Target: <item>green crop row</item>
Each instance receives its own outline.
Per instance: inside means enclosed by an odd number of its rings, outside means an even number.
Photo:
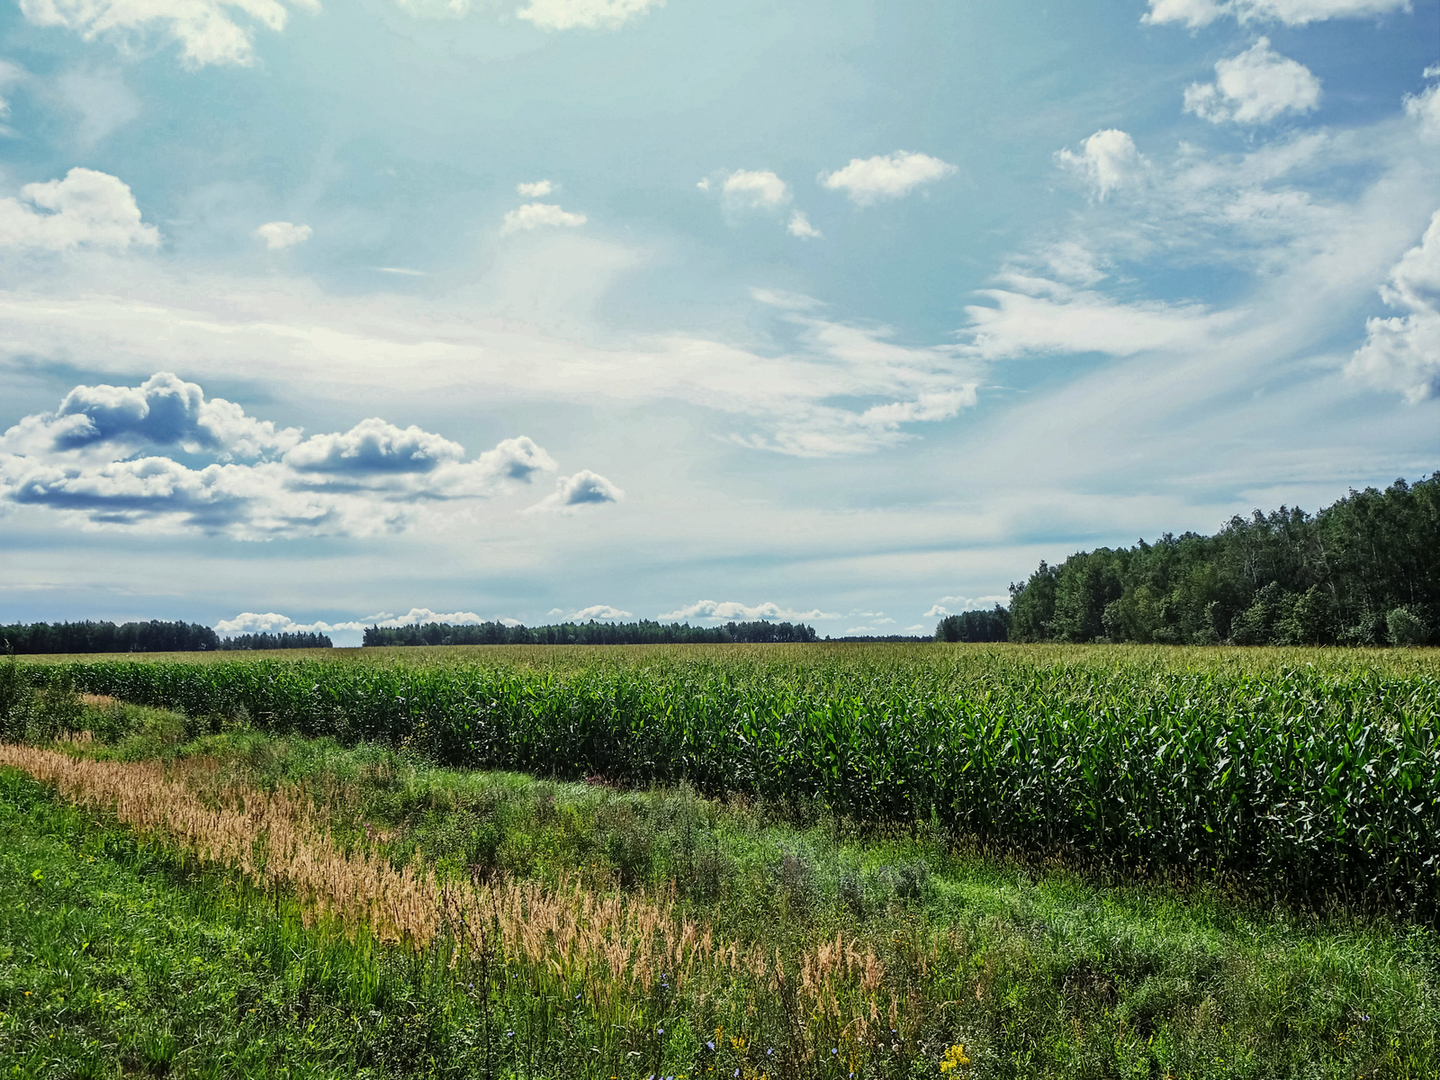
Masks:
[[[405,745],[442,763],[644,784],[687,781],[708,792],[736,791],[786,800],[820,799],[838,814],[869,821],[933,819],[956,835],[1113,866],[1223,876],[1297,897],[1336,896],[1432,919],[1440,910],[1440,667],[1420,653],[1407,661],[1280,650],[1242,659],[1220,651],[1030,651],[1016,646],[848,650],[812,648],[705,648],[574,651],[556,660],[536,650],[450,652],[403,659],[384,653],[357,659],[99,660],[28,667],[35,680],[69,679],[80,689],[204,717],[241,716],[267,730]]]

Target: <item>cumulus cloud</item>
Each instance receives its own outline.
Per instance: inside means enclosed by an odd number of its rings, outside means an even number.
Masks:
[[[192,69],[211,64],[249,65],[254,61],[252,28],[239,24],[230,17],[236,9],[273,32],[284,30],[290,11],[277,0],[19,0],[22,13],[32,24],[76,30],[89,41],[101,35],[160,30],[181,45],[184,64]],[[318,0],[291,0],[291,4],[315,13],[319,8]]]
[[[781,206],[789,200],[790,196],[788,185],[772,171],[736,170],[725,177],[721,188],[723,201],[728,208],[736,210],[771,209]]]
[[[528,5],[516,11],[516,17],[530,22],[540,29],[557,30],[603,28],[616,28],[646,12],[650,7],[663,7],[666,0],[529,0]]]
[[[540,227],[577,227],[586,223],[587,217],[583,214],[568,212],[557,205],[535,202],[525,204],[505,215],[501,231],[506,234],[522,230],[530,230]]]
[[[584,622],[592,620],[613,620],[632,617],[632,613],[609,605],[594,605],[579,610],[566,616],[566,621],[577,622]]]
[[[1440,211],[1436,211],[1419,245],[1408,250],[1392,271],[1380,294],[1389,306],[1408,311],[1403,316],[1367,320],[1367,338],[1346,366],[1346,373],[1379,388],[1400,391],[1407,402],[1414,405],[1428,398],[1440,397]]]
[[[255,235],[266,242],[267,248],[273,250],[287,248],[307,241],[313,234],[312,228],[305,224],[297,224],[285,221],[275,221],[261,225],[256,231]]]
[[[890,155],[881,155],[865,159],[854,158],[844,167],[834,172],[819,175],[819,183],[831,190],[843,190],[857,205],[866,206],[882,200],[899,199],[919,187],[935,182],[956,172],[956,166],[922,153],[898,151]]]
[[[505,617],[487,619],[473,612],[461,611],[446,613],[416,607],[403,616],[380,611],[365,618],[330,622],[322,620],[301,623],[288,616],[274,612],[262,613],[243,612],[231,619],[218,621],[214,627],[217,633],[227,635],[254,633],[361,631],[371,626],[398,627],[436,623],[455,625],[476,624],[492,621],[519,626],[519,620]]]
[[[925,612],[923,617],[928,618],[946,617],[952,614],[974,610],[990,610],[997,604],[1008,604],[1009,596],[1004,594],[974,597],[954,596],[941,597],[930,609]]]
[[[0,436],[0,453],[49,455],[68,451],[95,452],[121,456],[143,448],[178,447],[186,452],[253,457],[294,446],[300,433],[247,415],[241,406],[220,398],[206,398],[201,387],[160,371],[135,388],[109,385],[77,386],[68,393],[55,412],[30,415]]]
[[[797,209],[793,213],[786,229],[791,235],[801,239],[813,239],[822,238],[822,233],[812,225],[805,213]]]
[[[533,510],[571,512],[582,507],[622,501],[625,493],[606,478],[588,470],[582,470],[571,476],[562,476],[557,479],[557,490],[530,509]]]
[[[193,529],[247,539],[308,535],[364,535],[410,528],[422,506],[497,498],[531,481],[536,473],[556,471],[555,461],[527,436],[507,439],[469,461],[461,444],[414,426],[402,428],[378,418],[364,420],[346,432],[302,437],[300,431],[248,416],[238,404],[205,397],[200,386],[160,372],[138,387],[78,386],[68,394],[55,412],[27,416],[0,436],[0,501],[70,512],[91,523]],[[618,499],[622,493],[602,477],[584,471],[563,479],[552,499],[558,509]],[[172,449],[221,459],[199,467],[154,452]],[[232,462],[233,457],[261,459],[244,465]]]
[[[1112,191],[1132,182],[1142,173],[1146,161],[1138,152],[1132,137],[1126,132],[1116,129],[1106,129],[1097,132],[1083,141],[1077,150],[1065,149],[1056,152],[1055,157],[1058,164],[1080,176],[1092,187],[1099,199],[1103,201]]]
[[[552,183],[547,178],[533,182],[523,182],[517,185],[516,191],[521,197],[534,199],[550,195],[554,189]]]
[[[412,425],[403,429],[378,418],[369,418],[344,433],[318,435],[302,441],[285,455],[284,462],[296,471],[324,473],[429,473],[442,463],[462,460],[465,449],[459,444]]]
[[[58,251],[82,247],[98,247],[125,250],[132,244],[153,248],[160,242],[156,227],[145,224],[130,188],[118,178],[102,172],[76,166],[63,179],[25,185],[17,197],[0,199],[0,246]]]
[[[718,602],[711,600],[701,600],[671,612],[658,615],[658,620],[687,621],[692,619],[710,621],[796,621],[840,618],[838,614],[824,612],[818,609],[803,612],[785,608],[773,602],[764,602],[753,606],[734,601]]]
[[[1184,109],[1212,123],[1231,121],[1243,124],[1266,123],[1287,112],[1304,113],[1317,108],[1321,94],[1321,82],[1304,65],[1272,51],[1268,38],[1261,37],[1251,49],[1215,63],[1216,82],[1207,84],[1193,83],[1184,93]]]
[[[1405,112],[1419,123],[1423,137],[1429,140],[1440,140],[1440,82],[1436,82],[1417,95],[1407,95],[1404,100]],[[1424,75],[1427,79],[1440,79],[1440,64],[1425,70]]]

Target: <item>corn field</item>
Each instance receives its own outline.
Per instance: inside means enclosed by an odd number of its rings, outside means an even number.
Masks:
[[[1440,912],[1440,663],[1426,654],[1120,649],[738,647],[614,650],[478,649],[399,656],[379,650],[328,659],[108,659],[27,666],[33,681],[69,680],[80,690],[183,711],[197,720],[241,717],[267,730],[405,745],[440,762],[640,785],[688,781],[703,791],[822,802],[837,814],[864,821],[933,821],[954,835],[1023,851],[1059,854],[1097,865],[1220,877],[1294,897],[1330,896],[1430,918]]]

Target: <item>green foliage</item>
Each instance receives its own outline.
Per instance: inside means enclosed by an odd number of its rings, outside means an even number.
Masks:
[[[1392,644],[1399,646],[1416,646],[1425,644],[1430,636],[1429,628],[1423,619],[1408,607],[1397,607],[1389,612],[1386,619],[1387,633]]]
[[[990,611],[974,610],[944,617],[937,626],[934,640],[945,642],[989,643],[1007,641],[1011,616],[1006,608],[998,604]]]
[[[0,640],[11,652],[23,654],[101,653],[143,651],[196,651],[213,650],[220,647],[220,639],[214,630],[199,624],[151,620],[117,625],[108,621],[20,624],[0,626]]]
[[[357,660],[104,661],[36,666],[35,674],[70,678],[82,689],[199,716],[244,714],[263,730],[384,743],[441,763],[640,785],[688,782],[703,791],[824,805],[836,814],[868,822],[933,820],[948,834],[1120,868],[1180,868],[1302,898],[1332,896],[1433,917],[1440,912],[1440,680],[1432,664],[1382,665],[1334,653],[1193,653],[1113,650],[1024,652],[1008,647],[850,649],[819,645],[794,649],[443,653],[437,662],[398,662],[379,653]]]
[[[1144,644],[1359,645],[1401,644],[1389,629],[1389,613],[1400,607],[1409,614],[1396,624],[1405,644],[1433,644],[1440,625],[1440,472],[1411,485],[1400,479],[1383,492],[1372,489],[1356,492],[1311,516],[1295,507],[1234,518],[1215,536],[1165,534],[1157,543],[1076,553],[1057,568],[1043,562],[1025,583],[1012,585],[1010,641],[1131,642]]]

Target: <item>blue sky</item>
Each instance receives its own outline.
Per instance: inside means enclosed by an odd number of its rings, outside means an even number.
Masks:
[[[3,0],[0,43],[0,620],[179,617],[234,631],[320,626],[345,643],[375,620],[803,617],[824,633],[929,631],[940,613],[992,602],[1043,559],[1187,528],[1212,532],[1234,513],[1289,503],[1313,509],[1355,488],[1440,469],[1440,3],[1396,0],[1136,0],[1126,3],[696,3],[680,0]]]

